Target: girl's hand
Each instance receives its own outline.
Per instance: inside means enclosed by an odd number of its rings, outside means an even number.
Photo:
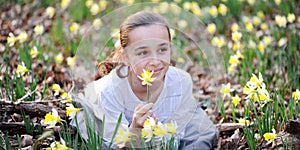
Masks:
[[[156,121],[158,120],[156,116],[154,115],[152,110],[153,104],[154,103],[141,103],[135,108],[134,112],[132,122],[130,126],[130,128],[135,129],[139,129],[143,128],[143,125],[147,118],[150,117],[151,117]]]

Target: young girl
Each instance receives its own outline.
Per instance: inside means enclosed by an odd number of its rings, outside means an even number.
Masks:
[[[197,102],[192,96],[192,81],[190,75],[184,71],[171,66],[171,40],[169,27],[167,21],[161,16],[157,14],[149,12],[139,12],[130,16],[124,21],[120,27],[120,48],[115,54],[113,58],[114,61],[118,60],[122,62],[107,75],[100,79],[89,84],[85,90],[85,97],[87,105],[85,105],[87,113],[94,116],[87,116],[97,122],[96,125],[99,135],[101,130],[101,126],[104,125],[103,141],[109,142],[113,134],[120,114],[122,114],[121,124],[127,125],[131,131],[136,131],[142,129],[144,123],[147,118],[151,117],[155,120],[164,123],[175,121],[178,127],[177,131],[180,141],[180,149],[211,149],[217,137],[218,132],[215,126],[209,119],[204,111],[199,107]],[[153,73],[152,78],[156,78],[148,85],[143,85],[140,77],[144,69]],[[78,121],[82,135],[87,139],[86,127],[83,112],[79,112],[77,116]],[[105,120],[102,125],[103,116],[105,116]]]

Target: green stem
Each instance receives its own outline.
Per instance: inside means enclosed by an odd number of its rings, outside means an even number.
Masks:
[[[149,85],[147,83],[146,87],[147,91],[147,96],[146,94],[147,99],[147,103],[149,103]]]

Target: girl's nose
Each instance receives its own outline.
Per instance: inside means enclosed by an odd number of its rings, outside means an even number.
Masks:
[[[150,66],[153,67],[157,67],[160,63],[160,61],[156,59],[152,59],[149,63]]]

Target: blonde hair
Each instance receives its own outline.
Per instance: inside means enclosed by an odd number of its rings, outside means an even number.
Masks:
[[[156,13],[143,11],[140,11],[127,17],[124,21],[120,26],[120,43],[111,54],[105,61],[99,63],[97,67],[98,71],[98,78],[96,77],[97,80],[103,76],[108,74],[113,68],[117,67],[117,72],[118,76],[122,78],[126,77],[126,74],[125,76],[120,74],[120,70],[125,64],[120,61],[121,59],[122,52],[121,52],[128,44],[129,39],[128,35],[130,31],[140,26],[144,26],[156,24],[160,25],[165,26],[168,32],[169,38],[170,42],[171,41],[171,37],[170,32],[169,25],[165,18],[162,16]],[[102,71],[105,70],[105,72]]]

